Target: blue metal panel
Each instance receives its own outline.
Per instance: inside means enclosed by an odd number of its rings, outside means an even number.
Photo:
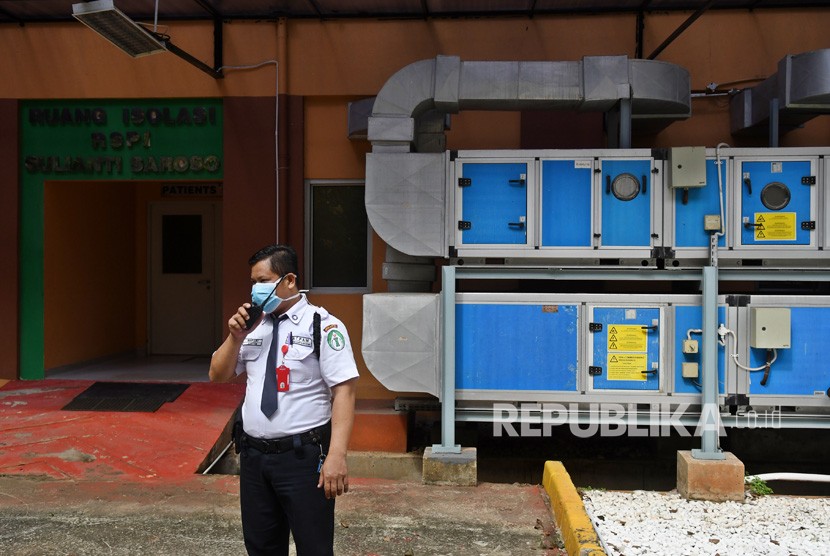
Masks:
[[[542,207],[541,212],[542,246],[587,247],[592,246],[591,214],[592,206],[592,197],[591,193],[593,172],[591,167],[578,168],[575,160],[548,160],[542,162]]]
[[[706,186],[701,188],[689,188],[687,196],[687,203],[683,204],[684,193],[682,189],[675,190],[675,247],[709,247],[710,233],[704,230],[704,215],[711,214],[720,214],[719,191],[716,164],[715,159],[706,159]],[[726,161],[722,159],[721,170],[722,183],[725,195],[727,184]],[[720,246],[725,246],[725,236],[720,236],[719,241]]]
[[[675,306],[675,336],[674,341],[675,361],[674,370],[675,384],[674,393],[701,394],[700,379],[682,378],[682,362],[696,362],[700,365],[701,361],[701,354],[684,354],[682,350],[683,342],[687,337],[687,331],[691,329],[698,330],[702,328],[702,310],[700,306]],[[718,343],[718,390],[721,394],[725,393],[725,380],[724,376],[725,364],[725,347]],[[718,307],[718,323],[725,323],[725,307]],[[702,334],[692,334],[691,338],[702,342]],[[699,372],[702,373],[702,366],[699,367]]]
[[[602,193],[601,242],[603,246],[614,246],[651,247],[651,196],[653,190],[651,176],[651,160],[602,160]],[[630,200],[620,200],[609,190],[615,179],[624,174],[629,174],[640,183],[639,193]],[[643,192],[643,182],[645,182],[645,192]]]
[[[810,161],[790,161],[778,162],[742,161],[741,166],[741,183],[735,185],[741,186],[741,222],[748,217],[750,223],[756,223],[756,213],[795,213],[795,240],[778,240],[756,239],[755,228],[742,225],[741,240],[742,245],[809,245],[811,231],[801,229],[800,222],[811,221],[811,207],[810,198],[812,190],[816,185],[805,185],[801,183],[802,177],[810,176]],[[782,182],[790,191],[791,199],[787,206],[777,210],[770,209],[762,203],[761,194],[764,187],[771,182]],[[749,187],[744,181],[748,174],[753,193],[749,193]],[[774,165],[780,165],[780,171],[774,171]]]
[[[527,244],[527,163],[464,163],[462,177],[471,179],[471,185],[462,188],[462,220],[470,223],[470,228],[462,232],[462,240],[465,245],[480,244]]]
[[[659,324],[660,311],[656,308],[599,308],[594,308],[591,323],[602,323],[602,331],[592,332],[593,346],[593,356],[591,365],[602,368],[602,373],[593,377],[593,389],[601,389],[655,391],[659,389],[659,369],[654,373],[645,373],[641,371],[651,371],[653,364],[659,364]],[[635,339],[639,346],[631,347],[631,329],[637,329],[642,336]],[[632,360],[643,362],[633,371],[626,371]],[[658,327],[652,331],[642,327],[652,326],[654,320],[658,320]],[[630,379],[619,379],[619,374],[639,377]]]
[[[548,390],[575,391],[577,372],[577,305],[530,305],[458,304],[456,308],[456,389],[532,390]]]
[[[751,373],[750,394],[795,395],[806,395],[813,396],[815,392],[826,392],[830,385],[830,365],[826,351],[827,342],[830,337],[830,307],[791,307],[791,349],[777,349],[777,359],[772,365],[766,387],[759,384],[764,374],[761,370]],[[766,349],[750,349],[750,368],[762,367],[766,361]]]

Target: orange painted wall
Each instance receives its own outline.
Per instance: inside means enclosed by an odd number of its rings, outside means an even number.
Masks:
[[[44,249],[45,347],[44,360],[46,369],[134,350],[136,306],[132,293],[136,284],[133,186],[129,183],[91,182],[49,182],[44,187],[44,212],[45,232]]]
[[[578,60],[587,55],[635,54],[635,16],[629,14],[495,19],[436,19],[411,21],[291,21],[233,22],[224,24],[224,64],[245,65],[267,60],[279,60],[279,73],[272,64],[256,70],[228,71],[225,79],[215,80],[169,53],[132,60],[77,23],[0,27],[0,70],[15,79],[0,80],[0,99],[55,98],[113,98],[234,97],[232,106],[226,106],[226,123],[225,244],[223,275],[235,294],[247,288],[246,255],[273,236],[275,214],[264,208],[256,231],[239,225],[252,203],[273,207],[273,100],[275,91],[304,100],[303,172],[306,179],[355,179],[364,177],[363,157],[370,148],[369,142],[346,139],[346,102],[376,94],[389,77],[408,63],[438,55],[456,55],[466,60]],[[778,61],[787,54],[827,47],[826,29],[830,27],[830,9],[803,10],[710,11],[700,18],[657,58],[688,68],[694,90],[711,83],[739,87],[750,85],[776,71]],[[714,145],[721,141],[736,145],[762,144],[766,139],[733,138],[729,132],[729,109],[725,98],[693,100],[693,118],[673,124],[654,137],[634,137],[635,146]],[[464,112],[454,116],[446,139],[450,149],[519,148],[521,133],[521,116],[508,112]],[[172,22],[166,30],[176,44],[205,62],[212,63],[213,25],[199,22]],[[358,353],[362,311],[360,294],[313,296],[347,323]],[[824,116],[781,138],[784,146],[830,145],[830,118]],[[647,54],[690,15],[655,13],[646,16],[644,49]],[[375,235],[373,243],[373,290],[385,290],[380,274],[384,245]],[[360,393],[363,398],[389,396],[378,384],[363,378]],[[135,214],[135,268],[142,272],[139,214]],[[137,311],[131,346],[143,343],[142,315]],[[58,341],[47,314],[47,346]],[[236,307],[237,300],[225,295],[223,313]],[[1,207],[0,216],[10,217],[17,207]],[[138,283],[133,304],[139,308],[142,294]],[[56,295],[50,284],[46,295]]]

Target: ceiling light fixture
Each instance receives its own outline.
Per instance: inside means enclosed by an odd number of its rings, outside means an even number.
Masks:
[[[113,0],[93,0],[95,1],[73,4],[73,17],[103,37],[117,47],[132,57],[139,57],[165,51],[165,44],[151,32],[135,22],[114,6]]]

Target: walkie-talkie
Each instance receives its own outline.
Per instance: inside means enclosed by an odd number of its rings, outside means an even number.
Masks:
[[[246,310],[249,316],[245,321],[245,330],[250,330],[253,325],[258,321],[261,316],[263,311],[263,307],[259,305],[253,305]]]

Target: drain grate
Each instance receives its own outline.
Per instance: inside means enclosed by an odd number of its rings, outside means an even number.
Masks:
[[[77,396],[61,410],[70,411],[129,412],[155,412],[165,403],[174,401],[188,388],[189,384],[169,383],[133,383],[111,382],[96,382]]]

